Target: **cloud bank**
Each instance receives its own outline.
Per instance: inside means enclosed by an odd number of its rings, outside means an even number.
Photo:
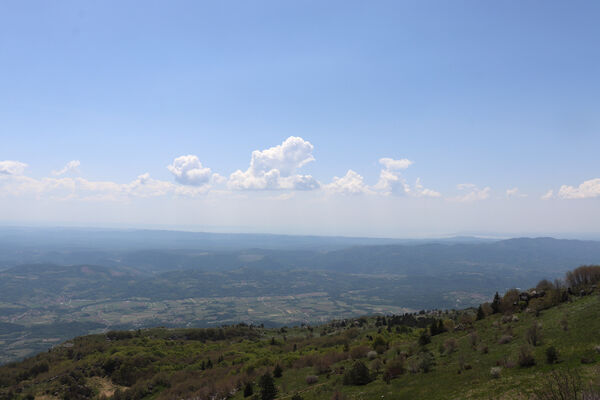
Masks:
[[[558,197],[565,199],[583,199],[599,197],[600,195],[600,177],[595,179],[585,181],[576,187],[565,185],[561,186],[558,192]]]

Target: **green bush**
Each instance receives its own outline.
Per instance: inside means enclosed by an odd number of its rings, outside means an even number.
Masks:
[[[558,352],[555,347],[551,346],[547,348],[545,352],[546,356],[546,360],[548,364],[554,364],[558,359]]]
[[[534,356],[530,346],[524,345],[519,349],[518,362],[521,367],[530,367],[535,365],[536,364]]]
[[[371,382],[372,378],[369,370],[367,366],[361,361],[356,361],[351,368],[344,374],[343,383],[346,385],[365,385]]]

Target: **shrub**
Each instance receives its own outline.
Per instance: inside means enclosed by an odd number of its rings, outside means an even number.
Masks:
[[[446,354],[450,354],[457,350],[458,345],[456,339],[452,338],[448,338],[448,339],[444,341],[444,346],[443,344],[444,350],[444,351]]]
[[[419,345],[424,346],[425,346],[430,343],[431,343],[431,339],[429,334],[428,334],[426,330],[424,330],[421,334],[419,338]]]
[[[568,320],[566,315],[564,315],[560,321],[560,325],[563,330],[566,331],[568,330]]]
[[[370,368],[377,373],[379,373],[383,367],[384,365],[380,359],[374,359],[370,364]]]
[[[542,386],[537,388],[534,399],[538,400],[573,399],[579,399],[582,392],[582,385],[581,378],[576,371],[570,371],[554,370],[544,377]]]
[[[524,345],[519,349],[518,362],[519,366],[524,367],[530,367],[535,365],[536,364],[534,356],[530,346]]]
[[[387,363],[384,374],[384,380],[389,383],[390,380],[396,378],[405,373],[406,369],[405,362],[404,358],[399,357]]]
[[[408,370],[409,370],[411,374],[415,374],[420,371],[419,370],[418,359],[414,358],[410,358],[408,362]]]
[[[483,354],[488,354],[489,350],[488,346],[484,344],[482,344],[478,347],[478,351],[482,353]]]
[[[377,357],[378,353],[375,351],[369,351],[367,354],[367,358],[371,360],[375,359]]]
[[[345,400],[346,398],[341,392],[337,391],[333,394],[331,400]]]
[[[511,335],[504,335],[499,339],[498,343],[501,344],[506,344],[511,342],[513,338]]]
[[[385,352],[388,348],[388,343],[382,336],[378,335],[374,340],[372,346],[372,347],[377,353],[381,354]]]
[[[455,324],[453,320],[451,319],[447,319],[443,321],[443,326],[445,331],[449,332],[453,332],[455,328]]]
[[[343,383],[346,385],[363,385],[367,384],[371,381],[371,377],[370,372],[368,368],[364,363],[360,361],[356,361],[350,369],[344,374]]]
[[[475,349],[478,343],[479,339],[478,333],[474,331],[469,334],[469,342],[471,345],[473,349]]]
[[[243,393],[244,397],[248,397],[252,395],[253,395],[253,385],[251,382],[247,382],[245,386],[244,387],[244,391]]]
[[[353,347],[350,351],[350,357],[356,360],[365,357],[367,353],[369,350],[369,348],[365,346],[355,346],[357,347]]]
[[[432,354],[428,352],[424,352],[420,354],[418,362],[418,367],[422,372],[427,373],[430,371],[434,364],[434,358]]]
[[[558,353],[555,347],[551,346],[547,348],[545,352],[546,356],[546,360],[548,364],[552,364],[556,362],[558,359]]]
[[[591,364],[595,363],[595,359],[593,357],[589,356],[583,356],[581,359],[581,363],[584,364]]]
[[[318,382],[318,376],[314,375],[308,375],[305,379],[306,383],[310,385],[314,384]]]
[[[520,292],[516,289],[509,289],[504,295],[500,303],[500,311],[506,313],[516,311],[519,307],[519,296]]]
[[[541,326],[538,322],[534,322],[531,327],[527,330],[526,335],[526,340],[530,345],[534,346],[538,346],[541,342]]]
[[[294,394],[291,398],[291,400],[303,400],[303,397],[301,396],[298,393]]]
[[[490,374],[492,378],[496,379],[500,378],[501,373],[502,369],[501,367],[492,367],[490,370]]]
[[[273,372],[273,376],[276,378],[280,378],[282,375],[283,371],[282,367],[278,364],[277,364],[274,369]]]

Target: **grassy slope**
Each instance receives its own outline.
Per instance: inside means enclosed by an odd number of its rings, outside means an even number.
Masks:
[[[286,342],[280,332],[271,330],[251,330],[243,334],[260,334],[257,338],[236,337],[226,340],[205,342],[172,338],[174,331],[159,329],[141,331],[141,337],[108,342],[102,334],[75,339],[73,348],[64,347],[37,356],[18,364],[0,367],[0,377],[15,376],[17,372],[46,361],[51,369],[11,387],[0,388],[0,393],[7,394],[9,389],[23,388],[17,399],[31,392],[38,398],[51,399],[53,394],[60,396],[65,387],[59,378],[76,369],[96,377],[82,379],[98,393],[110,394],[118,385],[106,378],[101,366],[111,357],[129,361],[136,357],[151,361],[140,370],[146,371],[149,382],[159,371],[173,382],[168,389],[154,382],[152,393],[145,398],[168,398],[193,393],[204,386],[219,385],[245,378],[248,371],[256,375],[278,363],[284,367],[283,377],[275,380],[282,400],[299,391],[304,399],[329,399],[335,391],[341,391],[349,399],[500,399],[528,398],[539,384],[544,374],[553,369],[579,369],[587,380],[600,378],[598,364],[582,365],[581,358],[585,356],[600,361],[600,356],[594,352],[594,347],[600,344],[600,295],[594,294],[544,311],[537,317],[530,313],[518,313],[519,322],[502,323],[500,314],[473,323],[481,342],[489,347],[489,352],[484,354],[470,346],[468,331],[458,331],[436,335],[427,347],[434,355],[436,364],[430,373],[406,373],[386,384],[381,376],[366,386],[342,386],[341,367],[349,368],[353,361],[347,358],[332,365],[330,374],[321,374],[317,384],[307,386],[305,376],[315,374],[315,368],[300,362],[311,354],[321,357],[326,353],[344,353],[344,341],[348,341],[350,349],[362,345],[370,347],[372,343],[366,335],[378,336],[372,318],[369,325],[356,331],[359,335],[350,339],[345,328],[335,330],[324,337],[317,337],[321,327],[315,328],[315,338],[304,328],[292,328],[286,334]],[[534,349],[536,366],[528,368],[519,367],[503,368],[500,379],[490,378],[490,368],[503,358],[516,363],[519,348],[525,343],[525,333],[535,320],[542,324],[542,344]],[[400,351],[415,352],[418,328],[411,333],[389,333],[384,329],[381,335],[390,343],[389,350],[378,358],[392,360]],[[559,350],[559,364],[546,365],[544,351],[550,344]],[[450,338],[457,339],[458,350],[448,355],[440,354],[440,345]],[[509,344],[498,344],[498,339],[510,325],[515,339]],[[209,358],[215,363],[223,355],[224,361],[210,370],[201,371],[201,363]],[[567,315],[569,329],[565,332],[558,322]],[[472,367],[459,373],[459,361]],[[243,399],[242,392],[237,392],[232,398]],[[275,337],[278,344],[270,345],[271,337]],[[368,365],[373,362],[363,358]],[[298,350],[293,351],[294,342]]]

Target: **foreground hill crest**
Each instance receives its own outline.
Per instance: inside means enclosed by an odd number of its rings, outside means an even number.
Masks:
[[[343,319],[320,325],[305,325],[272,329],[244,324],[207,329],[172,329],[160,328],[110,332],[103,334],[79,337],[22,362],[0,367],[0,396],[4,399],[38,398],[191,399],[351,399],[368,398],[415,399],[554,399],[557,390],[568,390],[566,399],[596,399],[600,382],[600,292],[597,288],[600,277],[600,267],[580,267],[567,274],[564,282],[543,281],[528,291],[510,290],[479,307],[457,311],[435,310],[404,314]]]

